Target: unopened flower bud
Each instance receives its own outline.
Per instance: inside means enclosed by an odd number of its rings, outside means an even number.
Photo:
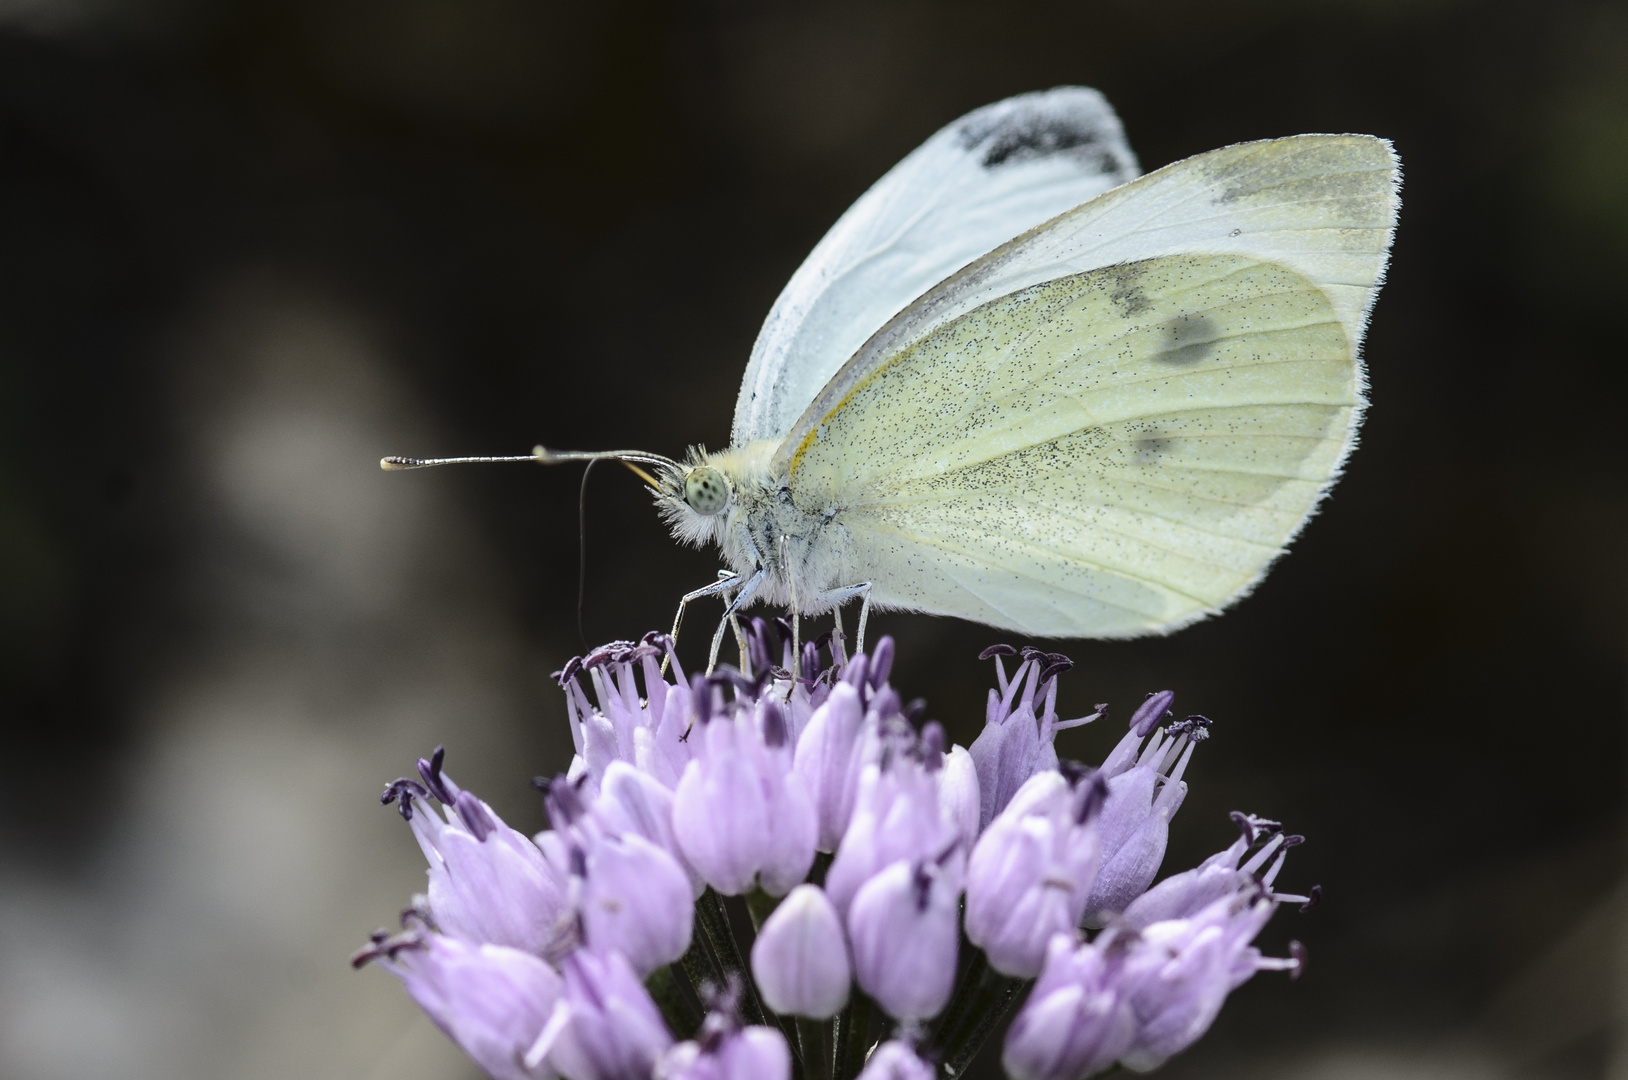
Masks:
[[[851,971],[845,937],[837,911],[819,887],[805,883],[792,890],[765,921],[750,951],[752,972],[766,1005],[779,1014],[825,1019],[835,1015],[846,1003],[850,992]]]
[[[563,966],[563,994],[546,1027],[525,1055],[525,1066],[536,1071],[545,1061],[568,1080],[647,1080],[658,1058],[672,1045],[672,1040],[652,999],[626,959],[617,953],[596,954],[588,950],[579,950],[568,957]]]
[[[708,884],[724,895],[740,895],[757,886],[770,895],[782,895],[805,878],[814,858],[817,825],[812,805],[801,777],[791,771],[791,746],[783,744],[771,747],[749,713],[714,716],[690,734],[697,754],[686,767],[675,793],[674,830],[686,859]]]
[[[1097,866],[1099,844],[1093,818],[1102,800],[1103,785],[1098,776],[1076,772],[1068,778],[1058,771],[1048,771],[1034,775],[989,826],[973,851],[968,865],[965,928],[969,940],[984,950],[993,969],[1015,978],[1031,978],[1040,973],[1052,935],[1072,931],[1080,922]]]
[[[908,1043],[896,1040],[882,1043],[874,1050],[857,1080],[935,1080],[936,1075],[933,1065],[921,1058]]]
[[[1002,1065],[1013,1080],[1080,1080],[1111,1065],[1130,1045],[1137,1029],[1135,1014],[1114,983],[1118,965],[1104,949],[1090,943],[1076,944],[1072,934],[1058,934],[1049,942],[1044,967],[1023,1008],[1010,1027],[1003,1048]]]
[[[814,711],[797,743],[794,769],[803,780],[813,803],[818,822],[817,850],[834,853],[847,827],[854,809],[861,771],[861,758],[865,743],[863,736],[867,713],[857,688],[844,681],[836,684],[823,704]]]
[[[959,931],[960,859],[952,854],[944,864],[898,861],[871,878],[855,895],[847,920],[857,983],[889,1014],[899,1020],[930,1019],[947,1005],[956,977]]]
[[[690,944],[695,910],[688,876],[669,853],[635,833],[619,836],[600,836],[587,845],[581,910],[587,946],[598,953],[614,950],[622,954],[642,977],[683,956]]]
[[[977,840],[981,826],[981,796],[975,762],[966,748],[956,744],[945,756],[943,769],[939,781],[939,799],[942,816],[952,823],[967,849]]]

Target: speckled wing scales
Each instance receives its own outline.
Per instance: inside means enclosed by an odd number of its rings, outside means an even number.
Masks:
[[[842,505],[858,576],[875,581],[878,604],[954,615],[1040,636],[1119,637],[1171,629],[1218,609],[1252,584],[1308,516],[1342,456],[1359,396],[1352,346],[1326,293],[1287,268],[1236,255],[1161,257],[1050,281],[983,305],[895,356],[855,387],[795,459],[791,484],[799,506]]]
[[[927,290],[973,260],[1031,228],[1136,176],[1139,170],[1115,114],[1098,92],[1085,88],[1067,87],[1012,98],[981,108],[945,127],[881,178],[837,222],[794,275],[770,311],[752,351],[737,404],[732,436],[734,445],[784,436],[822,387],[876,330]]]
[[[850,534],[855,576],[876,581],[873,598],[882,605],[945,613],[1041,635],[1115,637],[1168,631],[1217,610],[1249,589],[1309,516],[1350,448],[1363,403],[1359,343],[1389,248],[1397,205],[1398,167],[1387,143],[1366,136],[1302,136],[1225,148],[1151,173],[1021,236],[933,289],[871,338],[812,403],[777,451],[775,466],[789,471],[793,497],[809,513],[835,507]]]

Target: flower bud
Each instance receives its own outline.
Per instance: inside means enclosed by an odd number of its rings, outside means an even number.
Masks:
[[[833,1017],[848,1001],[851,979],[847,945],[838,913],[820,888],[805,883],[792,890],[762,925],[751,951],[751,969],[764,1001],[775,1013],[821,1019]]]
[[[1099,843],[1092,819],[1102,799],[1104,783],[1095,776],[1074,772],[1070,778],[1051,770],[1032,777],[990,825],[974,849],[968,864],[965,928],[968,939],[985,951],[993,969],[1015,978],[1032,978],[1041,971],[1049,942],[1055,934],[1071,932],[1079,924],[1097,865]]]
[[[682,957],[690,945],[695,905],[688,876],[669,853],[635,833],[618,836],[598,836],[587,846],[581,910],[587,947],[601,954],[612,949],[624,956],[641,977]]]
[[[936,1075],[933,1065],[921,1058],[908,1043],[896,1040],[883,1043],[875,1048],[857,1080],[935,1080]]]
[[[957,972],[961,860],[954,853],[943,863],[897,861],[867,881],[855,896],[847,918],[857,983],[889,1014],[899,1020],[925,1020],[937,1015],[948,1002]]]
[[[684,870],[691,882],[693,898],[699,898],[706,885],[695,871],[686,864],[673,827],[673,792],[650,775],[619,760],[605,770],[599,797],[592,807],[592,817],[605,832],[616,834],[634,833],[667,851]]]
[[[1043,969],[1024,1006],[1009,1028],[1003,1049],[1002,1065],[1013,1080],[1080,1080],[1112,1064],[1130,1044],[1136,1033],[1136,1016],[1113,982],[1117,966],[1104,949],[1090,943],[1076,945],[1072,934],[1056,934],[1049,943]]]
[[[980,804],[981,796],[975,762],[966,748],[956,744],[945,757],[943,769],[939,780],[939,802],[942,816],[953,824],[965,847],[969,850],[978,837],[981,826]]]
[[[377,938],[374,946],[357,954],[356,962],[378,959],[403,982],[409,995],[447,1035],[495,1080],[547,1080],[554,1074],[545,1066],[524,1067],[522,1057],[544,1029],[562,994],[562,979],[549,965],[527,952],[492,944],[476,945],[442,935],[415,930],[393,939]]]
[[[772,896],[782,895],[805,878],[813,860],[818,828],[813,807],[801,777],[791,771],[791,747],[786,743],[783,717],[760,708],[768,724],[761,732],[749,713],[714,716],[691,733],[696,755],[686,767],[675,793],[674,830],[688,863],[719,893],[738,896],[756,885]]]
[[[653,1001],[626,959],[613,951],[600,956],[588,950],[579,950],[568,957],[563,965],[563,995],[547,1025],[523,1058],[528,1069],[537,1070],[544,1061],[568,1080],[647,1080],[658,1058],[673,1044]]]
[[[857,796],[861,767],[861,758],[866,742],[863,736],[867,715],[858,689],[846,682],[838,682],[820,707],[814,711],[797,742],[794,769],[802,777],[813,803],[818,822],[817,850],[834,852],[848,826]]]
[[[847,912],[857,891],[873,876],[896,861],[930,861],[958,843],[958,827],[942,810],[938,785],[943,768],[928,768],[928,759],[942,752],[917,741],[916,734],[901,722],[887,736],[889,745],[878,761],[863,767],[854,813],[826,876],[825,891],[840,914]]]

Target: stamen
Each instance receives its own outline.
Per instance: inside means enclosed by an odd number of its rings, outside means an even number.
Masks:
[[[467,792],[460,791],[456,798],[455,804],[456,811],[470,833],[479,841],[483,842],[498,826],[477,798]]]
[[[403,777],[391,782],[380,796],[380,805],[398,804],[399,811],[404,820],[411,821],[413,814],[412,799],[416,797],[426,799],[430,797],[430,792],[416,780]]]
[[[1302,913],[1308,912],[1319,906],[1322,900],[1322,889],[1320,884],[1312,886],[1307,897],[1298,910]]]
[[[1140,737],[1146,737],[1169,712],[1174,699],[1173,691],[1166,690],[1149,694],[1145,701],[1139,706],[1132,716],[1129,726]]]
[[[457,796],[442,776],[442,769],[445,756],[445,745],[438,745],[429,759],[418,758],[417,768],[429,791],[439,802],[450,805]]]

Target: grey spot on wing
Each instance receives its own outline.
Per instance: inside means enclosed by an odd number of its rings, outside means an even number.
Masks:
[[[1001,116],[976,118],[963,125],[959,133],[962,147],[969,152],[979,152],[981,166],[991,170],[1006,165],[1064,154],[1075,159],[1089,171],[1110,175],[1125,170],[1131,163],[1121,160],[1112,144],[1112,133],[1104,130],[1102,114],[1096,110],[1043,108],[1025,104]]]
[[[1173,440],[1157,436],[1151,436],[1138,439],[1134,445],[1133,462],[1138,465],[1147,465],[1154,464],[1173,446]]]
[[[1134,264],[1111,268],[1110,293],[1109,298],[1124,319],[1132,318],[1148,308],[1151,304],[1139,282],[1144,267]]]
[[[1171,320],[1163,327],[1165,338],[1162,350],[1154,356],[1160,362],[1177,366],[1189,366],[1210,358],[1215,354],[1217,342],[1222,335],[1221,329],[1212,318],[1205,315],[1184,315]]]

